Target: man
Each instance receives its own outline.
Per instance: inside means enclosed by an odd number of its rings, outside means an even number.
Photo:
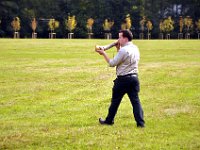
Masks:
[[[116,46],[118,50],[118,52],[116,56],[112,59],[110,59],[104,50],[104,48],[97,50],[98,53],[103,56],[111,68],[116,66],[116,71],[117,77],[114,81],[114,85],[112,90],[112,98],[108,113],[108,114],[105,120],[101,118],[99,118],[99,123],[103,125],[110,125],[114,124],[114,118],[116,114],[121,101],[124,95],[127,93],[132,105],[134,117],[137,124],[137,127],[144,127],[145,122],[143,118],[143,110],[138,95],[140,88],[138,77],[138,65],[140,57],[139,51],[137,47],[131,42],[133,37],[131,31],[127,30],[121,30],[119,33],[119,37],[118,42],[120,46]]]

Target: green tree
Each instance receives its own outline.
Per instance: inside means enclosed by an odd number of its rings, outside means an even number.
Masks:
[[[59,28],[57,29],[58,33],[61,37],[65,36],[65,18],[71,14],[75,15],[78,22],[76,26],[76,37],[83,37],[87,35],[87,29],[85,21],[89,18],[92,18],[96,21],[92,28],[95,36],[99,38],[102,37],[103,28],[102,27],[102,23],[106,18],[109,20],[114,20],[115,24],[110,32],[111,32],[114,38],[118,36],[118,31],[121,27],[122,20],[124,28],[127,28],[125,18],[125,14],[130,14],[130,18],[134,17],[134,27],[130,24],[134,34],[139,34],[141,27],[140,23],[141,17],[145,16],[153,21],[154,29],[152,32],[152,36],[157,34],[159,31],[159,20],[168,16],[172,16],[172,18],[177,18],[175,21],[178,27],[178,20],[179,16],[185,16],[190,15],[193,20],[198,20],[200,13],[200,1],[198,0],[183,1],[177,0],[122,0],[94,0],[96,1],[88,0],[41,0],[4,0],[0,0],[0,16],[2,21],[0,34],[9,36],[13,28],[9,27],[10,23],[15,16],[19,16],[21,19],[22,28],[21,28],[20,32],[24,37],[29,35],[30,31],[30,25],[26,23],[31,21],[29,20],[34,17],[38,18],[38,25],[37,30],[42,37],[44,37],[48,34],[47,21],[50,18],[55,18],[61,23]],[[174,28],[173,32],[180,32],[180,28]]]
[[[5,16],[11,15],[15,13],[16,13],[16,12],[19,8],[16,2],[15,1],[5,0],[1,0],[0,3],[0,16],[7,15]]]

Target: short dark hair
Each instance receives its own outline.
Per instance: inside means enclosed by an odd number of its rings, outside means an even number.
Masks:
[[[133,37],[132,32],[130,30],[126,29],[127,30],[119,30],[121,31],[118,33],[122,33],[122,36],[128,38],[129,41],[132,41]]]

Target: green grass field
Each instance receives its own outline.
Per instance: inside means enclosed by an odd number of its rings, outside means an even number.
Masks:
[[[200,41],[196,40],[132,40],[140,48],[141,58],[139,66],[139,75],[141,86],[140,98],[144,111],[146,125],[146,129],[138,129],[135,123],[130,102],[127,96],[124,97],[120,106],[113,126],[101,126],[98,122],[98,117],[106,117],[110,101],[113,83],[115,76],[115,68],[109,68],[103,58],[103,57],[94,52],[94,45],[104,45],[112,42],[115,40],[78,40],[58,39],[54,40],[44,39],[21,39],[17,40],[11,39],[0,39],[0,149],[42,149],[56,149],[78,150],[82,149],[89,150],[103,149],[108,150],[120,149],[123,150],[131,149],[138,150],[150,149],[155,150],[176,150],[180,149],[187,150],[200,150]],[[116,54],[115,47],[107,51],[110,57]]]

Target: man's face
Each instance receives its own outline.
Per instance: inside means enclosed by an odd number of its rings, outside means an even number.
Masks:
[[[119,39],[118,39],[121,46],[122,46],[127,42],[127,38],[125,37],[123,37],[123,33],[119,33]]]

